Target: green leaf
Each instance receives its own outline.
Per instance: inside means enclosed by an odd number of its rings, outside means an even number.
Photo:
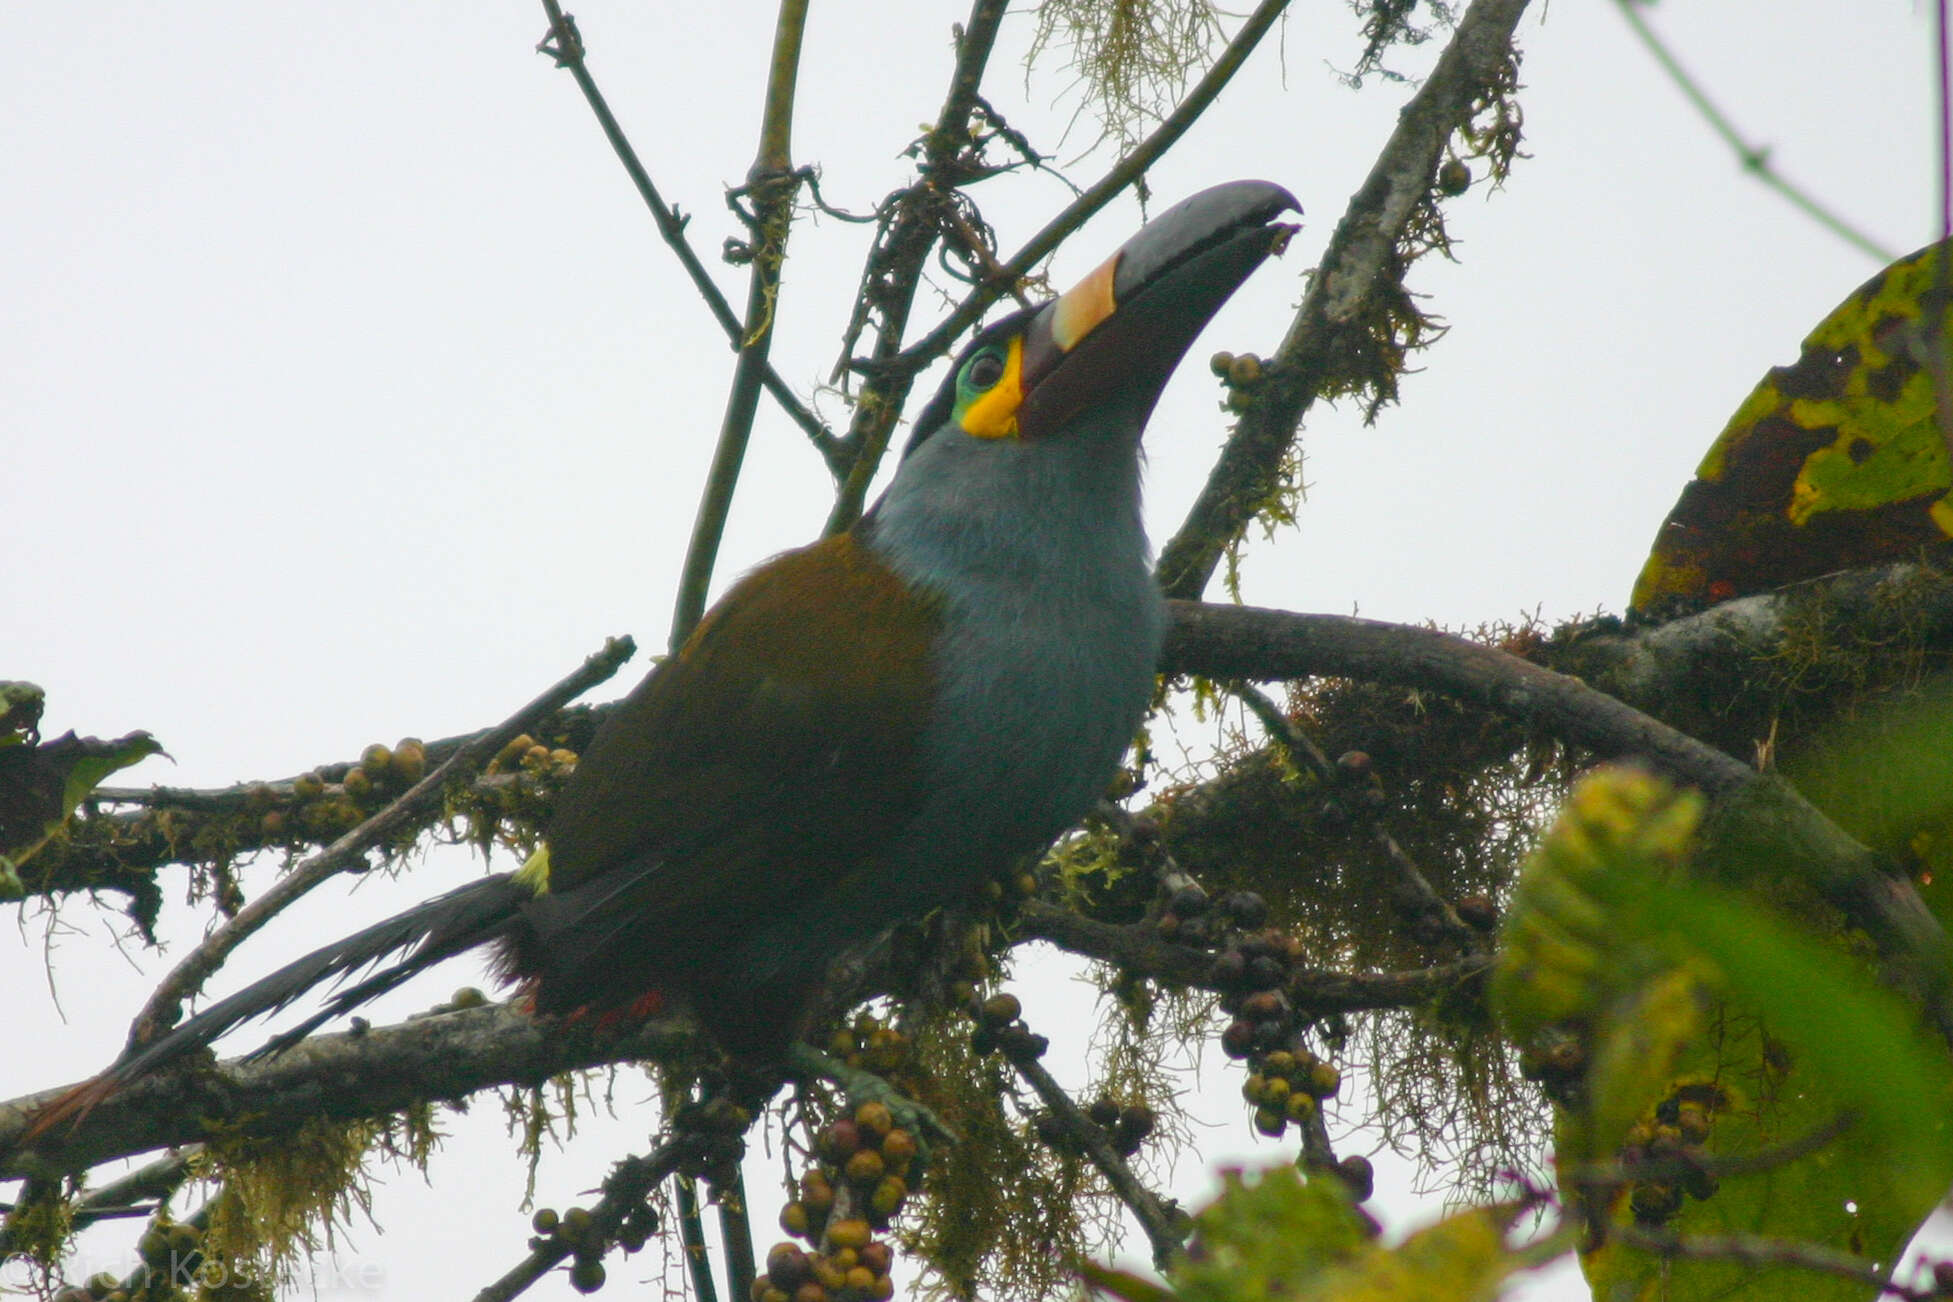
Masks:
[[[1196,1216],[1196,1239],[1188,1260],[1172,1269],[1170,1289],[1125,1273],[1092,1266],[1081,1271],[1089,1284],[1126,1302],[1261,1302],[1271,1297],[1307,1302],[1494,1302],[1504,1279],[1531,1264],[1531,1257],[1508,1248],[1505,1237],[1515,1209],[1500,1204],[1463,1211],[1412,1235],[1394,1250],[1378,1244],[1372,1227],[1337,1179],[1306,1179],[1292,1166],[1283,1164],[1249,1176],[1239,1171],[1224,1173],[1224,1193]]]
[[[1505,1023],[1528,1044],[1559,1037],[1587,1051],[1555,1085],[1559,1171],[1571,1203],[1594,1222],[1641,1220],[1687,1236],[1738,1232],[1821,1246],[1889,1264],[1953,1179],[1953,1061],[1904,1000],[1881,985],[1855,938],[1788,918],[1756,896],[1686,878],[1682,853],[1701,808],[1646,774],[1612,768],[1583,781],[1527,867],[1515,895],[1494,990]],[[1660,1260],[1608,1241],[1582,1259],[1596,1296],[1769,1300],[1795,1291],[1801,1302],[1865,1298],[1864,1288],[1840,1279],[1725,1260]],[[1770,887],[1770,864],[1745,864],[1744,878]]]
[[[1305,1181],[1293,1165],[1268,1168],[1251,1177],[1238,1171],[1224,1173],[1224,1193],[1197,1215],[1193,1258],[1172,1273],[1177,1295],[1201,1302],[1230,1302],[1278,1295],[1309,1296],[1302,1291],[1333,1265],[1366,1250],[1370,1229],[1339,1181],[1327,1179]]]

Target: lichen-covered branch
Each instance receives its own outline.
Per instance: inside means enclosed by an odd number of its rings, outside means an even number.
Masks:
[[[1419,226],[1433,227],[1432,184],[1448,142],[1460,131],[1469,132],[1479,110],[1496,106],[1517,80],[1513,35],[1527,0],[1473,0],[1431,74],[1405,107],[1362,188],[1353,196],[1324,253],[1293,322],[1182,527],[1161,551],[1158,571],[1168,595],[1191,600],[1202,595],[1223,553],[1281,492],[1284,465],[1300,422],[1317,397],[1367,390],[1373,405],[1388,399],[1408,343],[1397,335],[1418,320],[1403,284]],[[1494,166],[1516,146],[1516,127],[1494,151]],[[1441,231],[1430,231],[1425,243],[1442,245]]]
[[[1213,976],[1214,952],[1162,939],[1154,929],[1143,924],[1116,924],[1035,900],[1023,906],[1015,934],[1019,940],[1043,940],[1063,950],[1117,966],[1131,974],[1178,986],[1209,989],[1222,988]],[[1286,988],[1291,1004],[1312,1016],[1417,1006],[1450,996],[1480,980],[1491,964],[1488,956],[1480,956],[1398,972],[1362,973],[1310,970],[1297,973]]]
[[[1524,657],[1566,672],[1636,708],[1740,756],[1765,735],[1788,690],[1805,710],[1834,705],[1839,690],[1953,667],[1953,577],[1927,565],[1903,564],[1829,576],[1784,590],[1724,603],[1698,615],[1651,627],[1624,627],[1616,620],[1591,621],[1512,640]],[[344,828],[323,817],[340,809],[338,787],[355,762],[321,764],[309,774],[218,788],[102,788],[23,874],[28,890],[51,896],[73,891],[144,890],[154,899],[156,870],[174,864],[226,868],[232,859],[264,848],[290,852],[326,842]],[[1330,675],[1451,691],[1441,677],[1406,678],[1414,660],[1435,644],[1431,630],[1367,623],[1364,657],[1338,642],[1348,623],[1329,616],[1294,615],[1276,646],[1231,639],[1204,617],[1214,607],[1178,606],[1167,667],[1173,671],[1262,681]],[[517,770],[476,778],[456,799],[462,813],[533,833],[547,815],[553,776]],[[581,752],[611,707],[575,707],[551,713],[530,728],[545,747]],[[426,742],[426,763],[436,765],[482,734],[473,733]],[[1573,742],[1549,712],[1523,711],[1528,728]],[[307,782],[323,783],[324,793],[307,795]],[[1466,694],[1499,710],[1482,692]]]
[[[1947,937],[1909,882],[1885,859],[1848,836],[1786,784],[1576,679],[1455,635],[1353,618],[1174,602],[1163,670],[1232,677],[1333,675],[1440,690],[1517,717],[1603,757],[1636,759],[1675,779],[1702,788],[1719,806],[1711,841],[1740,847],[1746,857],[1808,882],[1863,926],[1929,1008],[1943,1035],[1953,1041],[1953,1004],[1948,1001]]]
[[[460,1099],[481,1090],[504,1085],[536,1086],[564,1072],[625,1061],[672,1059],[697,1050],[695,1032],[672,1019],[648,1023],[622,1036],[605,1036],[528,1018],[503,1005],[424,1017],[389,1027],[313,1036],[277,1056],[254,1062],[233,1060],[205,1069],[176,1070],[132,1081],[71,1127],[58,1127],[31,1151],[17,1147],[38,1113],[70,1088],[66,1086],[0,1103],[0,1178],[85,1170],[106,1161],[205,1139],[214,1127],[226,1134],[275,1135],[292,1133],[313,1118],[348,1120],[383,1116],[428,1100]]]

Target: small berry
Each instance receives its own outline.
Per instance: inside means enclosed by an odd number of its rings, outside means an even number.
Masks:
[[[1021,1017],[1022,1011],[1021,1001],[1014,995],[1009,993],[999,993],[988,998],[982,1006],[982,1017],[986,1025],[996,1028],[1007,1026]]]
[[[812,1269],[807,1254],[797,1245],[790,1242],[782,1242],[769,1249],[766,1260],[766,1276],[773,1285],[784,1290],[793,1290],[812,1276]]]
[[[885,1175],[885,1164],[879,1150],[865,1148],[856,1152],[846,1161],[845,1174],[850,1183],[864,1187],[873,1185]]]
[[[1337,1165],[1337,1174],[1349,1188],[1354,1199],[1360,1203],[1368,1200],[1374,1192],[1374,1167],[1369,1159],[1361,1155],[1350,1155],[1341,1159]]]
[[[864,1143],[876,1143],[889,1133],[894,1125],[892,1113],[887,1104],[877,1101],[872,1101],[863,1104],[855,1111],[854,1120],[862,1135]]]
[[[1258,357],[1250,353],[1245,353],[1234,357],[1228,369],[1226,379],[1229,384],[1237,388],[1249,388],[1259,383],[1263,377],[1262,363]]]
[[[859,1127],[849,1120],[840,1120],[832,1123],[821,1132],[819,1148],[821,1155],[837,1163],[844,1163],[854,1156],[863,1144]]]

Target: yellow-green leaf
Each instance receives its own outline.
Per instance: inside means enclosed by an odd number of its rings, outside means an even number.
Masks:
[[[1928,360],[1934,350],[1947,356],[1947,302],[1935,283],[1942,246],[1934,244],[1894,264],[1861,287],[1810,333],[1795,364],[1771,369],[1720,434],[1662,526],[1633,591],[1630,607],[1636,613],[1663,617],[1836,570],[1915,556],[1924,548],[1944,548],[1953,536],[1953,470]]]

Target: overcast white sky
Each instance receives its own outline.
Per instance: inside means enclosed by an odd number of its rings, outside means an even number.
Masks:
[[[171,751],[127,779],[203,785],[288,774],[403,735],[443,736],[497,720],[617,631],[657,650],[732,361],[565,74],[533,51],[545,21],[530,3],[365,6],[107,3],[11,6],[0,51],[0,431],[6,455],[0,608],[8,612],[0,675],[44,685],[49,732],[152,730]],[[1449,624],[1620,608],[1654,530],[1716,431],[1754,383],[1876,266],[1745,177],[1603,3],[1557,0],[1524,24],[1526,157],[1502,194],[1476,188],[1447,208],[1459,261],[1422,263],[1411,283],[1453,327],[1372,431],[1351,411],[1317,410],[1305,435],[1310,496],[1297,531],[1250,553],[1244,595],[1257,603]],[[1776,162],[1899,253],[1934,234],[1930,22],[1905,0],[1709,0],[1652,13],[1683,59]],[[1202,358],[1215,348],[1271,352],[1310,265],[1409,92],[1378,78],[1356,93],[1335,82],[1358,48],[1346,5],[1305,2],[1151,184],[1163,203],[1218,180],[1259,175],[1290,186],[1308,209],[1303,235],[1220,316],[1166,397],[1151,433],[1150,518],[1163,539],[1190,503],[1224,427]],[[709,257],[735,228],[719,198],[751,160],[772,8],[739,0],[712,7],[602,3],[576,8],[595,73],[666,197],[694,214],[693,241]],[[796,120],[795,159],[821,166],[829,201],[865,210],[909,175],[900,151],[938,109],[961,5],[824,0],[813,7]],[[387,1296],[473,1291],[521,1254],[521,1178],[489,1103],[455,1129],[430,1178],[399,1176],[342,1256],[378,1263]],[[110,948],[109,927],[75,902],[45,979],[44,919],[30,913],[0,958],[16,1052],[0,1078],[3,1096],[76,1078],[105,1064],[166,956]],[[723,555],[720,581],[817,531],[827,508],[825,473],[790,422],[764,409]],[[793,235],[775,364],[805,392],[826,378],[867,230],[826,220]],[[408,880],[343,891],[247,948],[228,983],[479,868],[450,854]],[[1027,79],[1004,53],[984,90],[1038,144],[1073,159],[1093,133],[1058,142],[1076,91],[1055,65]],[[643,1134],[642,1116],[603,1126],[541,1167],[539,1200],[565,1207]],[[1006,249],[1017,247],[1067,195],[1054,180],[1023,176],[978,191]],[[1085,272],[1139,224],[1131,198],[1119,201],[1056,262],[1059,283]],[[1224,1105],[1210,1152],[1276,1159]],[[473,976],[456,969],[392,1009],[422,1007]],[[611,1265],[614,1289],[658,1271],[654,1253]],[[1399,1219],[1418,1210],[1392,1167],[1384,1201]],[[199,920],[179,906],[169,913],[178,954]],[[1021,53],[1033,19],[1017,14],[1002,44]],[[1206,1174],[1187,1162],[1172,1186],[1194,1197]],[[1564,1277],[1530,1296],[1574,1296]],[[718,268],[736,302],[744,273]],[[534,1296],[573,1297],[559,1278]]]

